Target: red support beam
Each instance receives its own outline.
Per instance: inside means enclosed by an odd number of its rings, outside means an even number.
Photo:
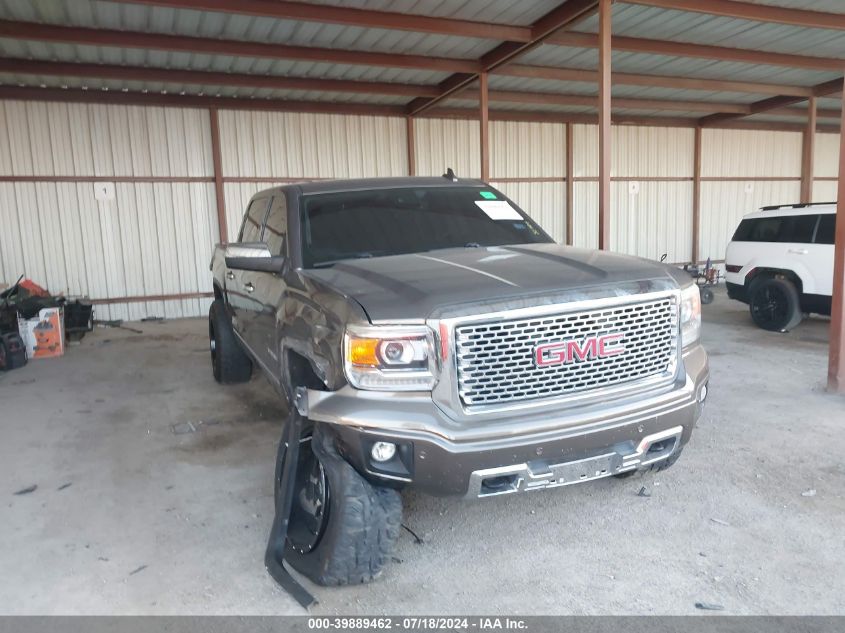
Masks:
[[[845,14],[781,7],[731,0],[624,0],[628,3],[669,9],[703,13],[718,16],[812,28],[845,30]]]
[[[350,80],[293,77],[162,68],[99,64],[40,61],[0,57],[0,72],[48,76],[93,78],[203,85],[248,87],[290,90],[336,92],[348,92],[412,97],[419,96],[435,96],[438,92],[436,86],[417,85],[394,82],[373,82]]]
[[[408,172],[409,176],[416,176],[415,143],[415,125],[413,117],[408,116],[406,119],[406,144],[407,152]]]
[[[700,190],[701,182],[702,131],[701,126],[696,126],[694,132],[694,148],[693,181],[692,220],[692,262],[695,264],[700,261],[700,205],[701,194]]]
[[[131,4],[142,4],[172,8],[216,12],[310,22],[328,23],[349,26],[407,31],[498,40],[529,41],[530,29],[525,27],[479,21],[425,16],[406,12],[402,13],[334,6],[329,4],[312,4],[278,0],[184,0],[111,0]]]
[[[415,55],[380,53],[313,47],[293,46],[282,44],[179,35],[172,35],[129,31],[62,26],[24,22],[0,20],[0,37],[22,40],[149,50],[155,50],[274,59],[296,60],[355,65],[390,67],[457,73],[464,72],[476,72],[480,68],[477,61]]]
[[[612,80],[614,85],[628,85],[709,91],[720,91],[754,93],[774,95],[812,96],[812,88],[802,86],[784,86],[779,84],[685,77],[614,72]],[[494,74],[510,76],[556,80],[570,82],[598,83],[598,72],[590,70],[513,64],[508,64],[497,69]]]
[[[723,61],[730,61],[760,65],[771,65],[818,70],[840,71],[845,63],[845,59],[826,57],[819,57],[708,45],[622,36],[614,36],[614,50],[662,55],[676,57],[691,57]],[[563,46],[579,48],[598,48],[598,38],[594,34],[578,32],[561,32],[547,39],[546,43]]]
[[[573,124],[570,122],[566,124],[566,137],[565,141],[566,161],[565,200],[566,207],[565,211],[566,245],[573,245],[574,221],[574,214],[573,210],[574,200],[574,155]]]
[[[506,41],[487,53],[479,61],[480,69],[474,73],[457,73],[447,78],[439,84],[440,94],[433,98],[416,98],[408,106],[408,114],[417,115],[432,107],[442,100],[462,90],[472,83],[480,72],[489,72],[513,60],[520,55],[541,44],[556,32],[573,24],[594,12],[597,3],[596,0],[567,0],[534,23],[530,28],[531,36],[527,42]]]
[[[838,198],[835,237],[832,309],[831,317],[828,377],[828,390],[845,394],[845,133],[841,133],[840,138],[840,145],[838,179]],[[841,129],[845,130],[845,93],[843,93],[843,114],[841,122]]]
[[[611,63],[612,47],[611,43],[612,21],[612,13],[611,0],[600,0],[599,5],[599,115],[598,119],[599,135],[599,213],[598,224],[599,230],[598,243],[599,249],[606,250],[610,248],[611,173],[612,152],[611,107]]]
[[[817,108],[816,97],[812,97],[808,100],[807,121],[807,126],[803,133],[802,146],[802,156],[801,189],[800,200],[803,204],[812,202],[813,177],[814,167],[813,163],[815,136],[817,121]]]
[[[283,112],[299,112],[372,116],[404,116],[404,106],[377,105],[361,103],[341,103],[314,101],[300,101],[276,99],[261,99],[149,93],[127,92],[109,90],[87,90],[6,86],[0,86],[0,99],[68,102],[66,103],[95,103],[129,105],[141,105],[204,108],[214,108],[234,110]]]
[[[488,75],[485,71],[479,74],[479,89],[480,93],[479,104],[480,136],[480,158],[481,180],[487,182],[490,176],[489,161],[489,122]]]
[[[221,149],[218,112],[217,108],[209,108],[211,148],[212,154],[213,173],[215,189],[218,230],[220,243],[224,243],[228,242],[228,230],[226,214],[222,166]]]

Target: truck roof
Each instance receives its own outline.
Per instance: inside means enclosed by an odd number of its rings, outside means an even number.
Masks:
[[[370,178],[352,179],[307,181],[285,185],[264,190],[257,193],[267,193],[279,190],[297,189],[301,194],[324,193],[405,187],[463,186],[472,186],[485,187],[490,185],[479,180],[459,178],[454,180],[443,177],[388,177],[386,178]]]

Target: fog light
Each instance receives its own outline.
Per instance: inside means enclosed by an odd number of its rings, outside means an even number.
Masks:
[[[699,402],[703,404],[707,396],[707,384],[706,384],[701,387],[699,394]]]
[[[379,462],[386,462],[392,459],[396,452],[396,445],[392,443],[379,441],[374,443],[371,450],[371,456],[374,461]]]

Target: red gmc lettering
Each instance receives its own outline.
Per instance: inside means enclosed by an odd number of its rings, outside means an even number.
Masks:
[[[619,334],[608,334],[597,337],[591,337],[578,341],[565,341],[538,345],[535,349],[535,362],[538,367],[545,367],[559,365],[574,361],[583,361],[593,358],[605,358],[623,353],[625,349],[621,342],[623,336]]]

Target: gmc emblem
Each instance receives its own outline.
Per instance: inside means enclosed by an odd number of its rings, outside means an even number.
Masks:
[[[535,364],[539,367],[546,367],[560,365],[572,362],[577,362],[614,356],[623,353],[625,349],[621,342],[623,334],[607,334],[600,336],[588,337],[579,341],[571,340],[558,342],[544,343],[536,346],[534,352]]]

